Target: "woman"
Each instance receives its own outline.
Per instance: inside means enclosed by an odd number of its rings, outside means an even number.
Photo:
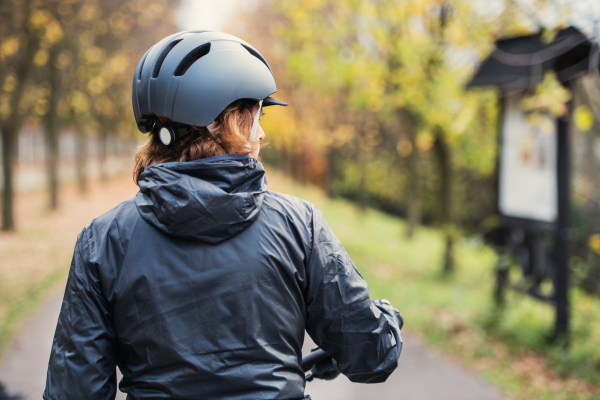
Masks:
[[[147,51],[135,72],[132,95],[136,122],[141,132],[151,132],[148,141],[137,151],[134,178],[140,189],[137,195],[91,222],[78,237],[49,363],[45,400],[112,399],[116,393],[116,366],[124,375],[118,387],[132,399],[304,399],[305,379],[300,363],[305,329],[317,344],[335,359],[335,367],[354,382],[383,382],[395,368],[402,347],[396,313],[387,302],[370,302],[368,288],[319,210],[304,200],[268,191],[263,166],[257,159],[264,134],[258,121],[263,106],[286,104],[269,96],[277,90],[269,65],[253,47],[238,38],[221,33],[187,31],[167,37]]]

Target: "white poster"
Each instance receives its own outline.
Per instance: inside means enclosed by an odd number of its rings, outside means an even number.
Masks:
[[[501,149],[499,179],[499,207],[501,215],[547,222],[555,222],[557,217],[557,128],[556,119],[550,116],[534,125],[529,122],[526,113],[521,109],[520,104],[523,97],[523,92],[507,96],[505,104]]]

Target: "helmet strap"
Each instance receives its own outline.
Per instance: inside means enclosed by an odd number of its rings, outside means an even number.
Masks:
[[[252,142],[256,139],[256,135],[258,127],[258,123],[261,113],[262,106],[263,100],[258,101],[259,106],[258,109],[254,117],[253,124],[251,129],[251,133],[249,138],[250,142]]]

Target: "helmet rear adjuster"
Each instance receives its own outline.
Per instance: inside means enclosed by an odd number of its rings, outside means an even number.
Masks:
[[[191,129],[188,127],[179,127],[165,126],[161,126],[158,131],[158,135],[161,142],[166,146],[172,145],[175,141],[191,132]]]

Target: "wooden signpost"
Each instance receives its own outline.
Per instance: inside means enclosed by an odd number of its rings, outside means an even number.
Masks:
[[[593,68],[598,69],[597,58],[591,55],[598,49],[575,28],[571,27],[559,32],[551,43],[544,43],[540,34],[498,40],[494,52],[482,63],[468,87],[485,86],[497,86],[500,90],[502,111],[500,124],[498,164],[498,212],[500,216],[499,239],[495,244],[501,244],[508,253],[516,248],[523,250],[519,253],[523,274],[528,283],[526,287],[513,286],[538,299],[551,303],[556,308],[555,337],[566,337],[569,332],[569,306],[570,210],[571,165],[570,158],[569,117],[556,119],[548,114],[546,123],[533,125],[528,122],[526,113],[521,107],[521,99],[540,83],[545,72],[553,70],[561,83],[568,88],[573,79]],[[497,297],[502,297],[502,291],[509,286],[507,270],[498,270]],[[552,282],[551,293],[544,293],[541,288],[545,280]]]

